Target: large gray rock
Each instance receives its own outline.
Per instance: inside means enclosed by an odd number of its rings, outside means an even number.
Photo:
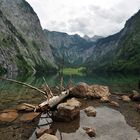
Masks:
[[[80,111],[80,109],[81,103],[74,98],[71,99],[64,103],[59,104],[57,107],[57,111],[53,112],[53,120],[58,121],[63,121],[61,122],[65,121],[67,122],[73,120],[78,117],[79,117]]]

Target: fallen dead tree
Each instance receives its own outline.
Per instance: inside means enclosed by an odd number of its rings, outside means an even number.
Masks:
[[[72,89],[73,88],[68,89],[65,91],[61,91],[61,94],[58,96],[54,96],[51,90],[47,84],[46,82],[45,85],[45,91],[41,90],[38,88],[26,83],[19,81],[11,79],[5,78],[0,78],[0,79],[12,82],[26,86],[35,90],[44,95],[44,97],[48,100],[46,100],[38,105],[36,106],[28,103],[24,103],[24,105],[30,108],[33,108],[34,110],[34,112],[43,112],[48,111],[52,109],[66,98],[69,96],[70,89],[71,91]]]

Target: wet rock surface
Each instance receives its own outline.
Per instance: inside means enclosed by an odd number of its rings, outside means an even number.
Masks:
[[[20,118],[19,117],[20,121],[26,122],[28,121],[32,121],[40,114],[38,113],[32,112],[31,113],[27,113],[23,114]]]
[[[87,116],[91,116],[95,117],[96,115],[96,109],[92,106],[90,106],[84,109],[84,110],[87,115]]]
[[[106,103],[110,102],[110,99],[107,97],[102,97],[100,100],[101,103]]]
[[[83,127],[83,128],[90,137],[95,137],[96,136],[95,129],[87,127]]]
[[[119,107],[119,103],[115,101],[110,101],[109,105],[113,107]]]
[[[0,114],[0,121],[5,122],[11,122],[15,120],[16,120],[17,116],[18,118],[18,112],[17,114],[16,110],[8,109],[10,110],[3,110]]]
[[[132,100],[128,97],[130,96],[123,95],[122,98],[123,101],[126,102],[130,102]]]

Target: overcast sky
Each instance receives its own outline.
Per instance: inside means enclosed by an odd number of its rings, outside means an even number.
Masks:
[[[85,35],[85,34],[89,36],[98,35],[105,36],[113,34],[117,32],[124,27],[125,21],[129,18],[140,9],[140,0],[27,0],[33,8],[39,17],[42,27],[49,30],[53,31],[57,31],[66,32],[70,34],[74,34],[77,33],[81,35]]]

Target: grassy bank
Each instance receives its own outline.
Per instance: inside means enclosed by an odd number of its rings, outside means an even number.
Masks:
[[[63,71],[60,70],[61,73],[62,71],[64,75],[84,75],[85,69],[87,68],[83,67],[79,67],[81,68],[64,68]]]

